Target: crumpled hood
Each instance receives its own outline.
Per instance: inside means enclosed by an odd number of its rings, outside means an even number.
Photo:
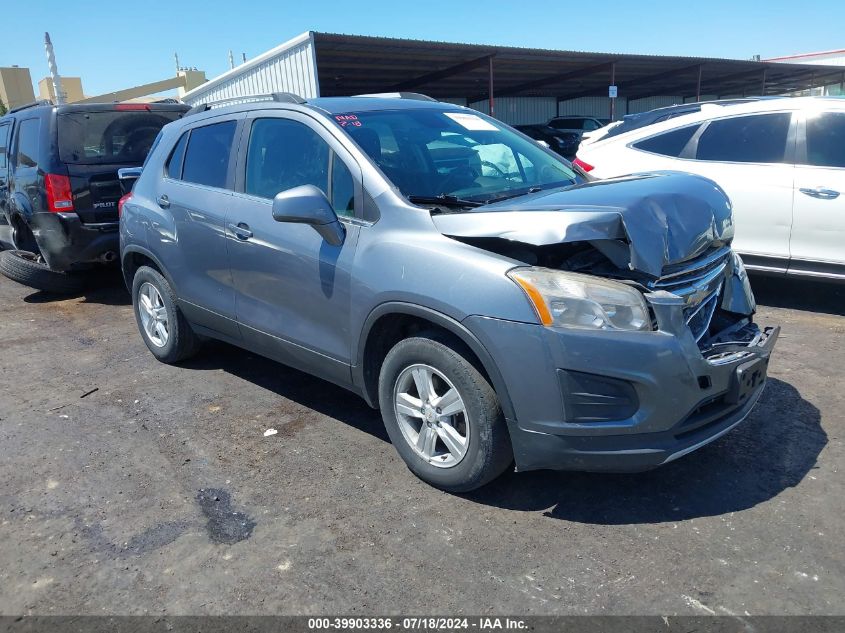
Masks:
[[[472,238],[495,237],[537,246],[578,241],[591,241],[619,265],[658,277],[665,266],[694,258],[710,248],[730,242],[734,234],[731,206],[727,196],[714,182],[702,177],[679,172],[654,172],[586,183],[561,190],[532,194],[494,204],[486,205],[465,213],[434,215],[433,220],[437,228],[446,236]],[[601,243],[608,240],[623,240],[628,243],[627,261],[619,261],[618,250],[602,248]]]

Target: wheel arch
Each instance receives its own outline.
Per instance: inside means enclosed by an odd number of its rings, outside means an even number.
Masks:
[[[153,268],[167,279],[168,283],[175,289],[172,278],[167,271],[158,258],[149,251],[139,246],[133,245],[125,248],[121,254],[121,267],[124,280],[126,287],[131,293],[134,276],[137,270],[142,266],[147,265]]]
[[[401,302],[389,302],[378,305],[365,320],[358,343],[353,371],[353,381],[369,405],[378,409],[378,378],[384,358],[393,345],[404,337],[408,329],[419,331],[428,326],[446,331],[460,341],[474,357],[467,360],[477,361],[478,367],[490,382],[497,395],[506,418],[514,420],[514,410],[504,381],[493,358],[478,338],[460,322],[450,316],[424,306]]]

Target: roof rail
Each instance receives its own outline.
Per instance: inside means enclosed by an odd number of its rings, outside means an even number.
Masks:
[[[388,92],[384,93],[375,93],[354,95],[358,97],[377,98],[389,98],[437,102],[438,100],[424,94],[411,92]]]
[[[53,104],[50,100],[37,100],[33,102],[16,107],[8,110],[8,113],[15,113],[27,109],[39,106],[46,106],[44,105],[52,106]]]
[[[215,107],[222,107],[228,105],[233,105],[271,101],[279,103],[288,103],[303,104],[307,101],[298,95],[288,92],[273,92],[275,93],[256,95],[245,95],[227,98],[222,100],[212,101],[196,105],[186,112],[185,117],[204,112]]]

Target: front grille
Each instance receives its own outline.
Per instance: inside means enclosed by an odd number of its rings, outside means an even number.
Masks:
[[[695,259],[665,267],[661,277],[647,284],[650,290],[665,290],[683,298],[685,302],[684,311],[685,320],[697,342],[701,340],[707,332],[721,296],[725,272],[730,254],[730,248],[726,246],[711,250]]]

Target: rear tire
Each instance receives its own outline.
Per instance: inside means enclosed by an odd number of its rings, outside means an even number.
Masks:
[[[192,357],[200,350],[201,342],[180,310],[174,292],[166,279],[156,270],[147,266],[141,266],[135,273],[132,286],[132,295],[133,309],[142,338],[150,351],[161,362],[172,364]]]
[[[84,290],[84,279],[72,273],[68,273],[51,270],[47,264],[37,255],[28,251],[16,250],[0,251],[0,271],[7,277],[21,284],[43,291],[56,294],[76,294]]]
[[[379,402],[385,426],[393,444],[411,471],[431,485],[450,492],[465,492],[481,487],[503,473],[513,461],[512,448],[503,413],[494,389],[471,361],[467,359],[468,354],[459,341],[443,333],[433,331],[400,341],[387,355],[382,366],[379,381]],[[431,393],[432,397],[422,397],[418,386],[421,380],[428,385],[425,390]],[[454,391],[461,401],[456,403]],[[447,415],[452,411],[460,411],[453,415]]]

